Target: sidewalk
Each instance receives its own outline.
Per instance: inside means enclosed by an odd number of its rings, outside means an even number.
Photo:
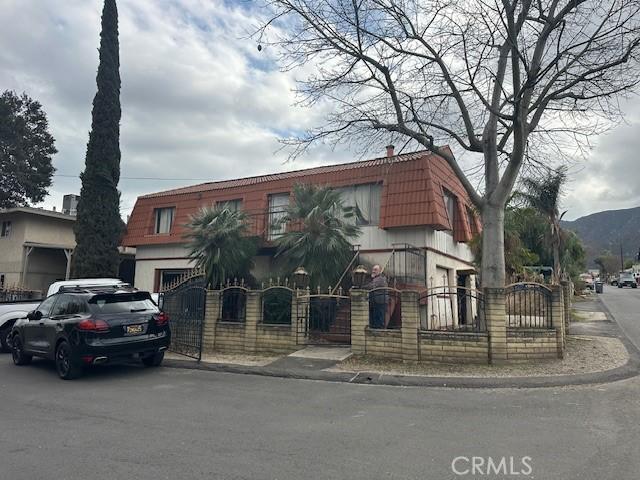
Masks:
[[[605,346],[593,352],[601,354],[592,361],[612,361],[611,365],[625,362],[622,358],[607,359],[608,354],[615,356],[615,350],[606,351],[607,344],[622,342],[628,353],[628,360],[623,365],[603,371],[576,374],[570,367],[571,374],[562,374],[557,367],[561,360],[531,365],[505,366],[470,365],[404,364],[397,362],[351,359],[349,347],[310,347],[286,356],[217,355],[204,357],[200,362],[173,354],[164,361],[166,367],[196,369],[239,374],[248,374],[289,378],[380,385],[466,388],[520,388],[549,387],[606,383],[633,377],[640,372],[640,353],[624,335],[597,296],[574,303],[574,321],[570,328],[570,343],[594,341]],[[585,361],[584,357],[572,359],[578,365]],[[550,364],[555,368],[547,368]]]

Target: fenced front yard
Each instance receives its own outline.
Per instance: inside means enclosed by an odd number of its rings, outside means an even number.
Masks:
[[[418,292],[384,287],[370,291],[354,289],[347,293],[340,291],[323,293],[275,285],[255,291],[241,285],[229,285],[219,290],[206,290],[206,311],[203,315],[201,348],[208,353],[220,352],[237,353],[287,353],[308,345],[351,345],[352,353],[398,360],[455,363],[488,363],[497,359],[517,362],[562,356],[564,341],[564,300],[560,288],[524,283],[512,285],[488,297],[484,291],[461,287],[437,287]]]

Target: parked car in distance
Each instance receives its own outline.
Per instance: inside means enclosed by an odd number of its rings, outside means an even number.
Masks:
[[[633,288],[637,288],[637,284],[635,279],[632,273],[627,273],[625,272],[620,274],[617,284],[618,288],[622,288],[626,286]]]
[[[618,284],[618,277],[613,277],[610,281],[611,286],[617,286]]]
[[[33,355],[54,361],[59,376],[63,379],[72,379],[81,375],[85,366],[119,362],[136,358],[140,359],[145,366],[159,366],[170,343],[169,317],[159,310],[148,292],[136,290],[130,287],[115,288],[111,287],[88,287],[77,286],[62,288],[55,294],[47,298],[24,319],[18,320],[12,329],[11,338],[13,362],[17,365],[25,365],[31,362]]]

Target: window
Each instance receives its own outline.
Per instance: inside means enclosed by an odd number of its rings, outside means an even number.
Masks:
[[[0,289],[4,288],[5,282],[5,276],[4,274],[0,274]]]
[[[51,312],[50,316],[53,317],[61,315],[65,315],[68,308],[73,299],[68,295],[61,295],[58,301],[55,305]]]
[[[443,198],[446,210],[447,215],[451,226],[452,231],[455,227],[455,196],[447,190],[443,190]]]
[[[72,297],[64,314],[71,315],[78,315],[84,313],[86,313],[87,309],[86,305],[83,299],[78,297]]]
[[[234,212],[240,211],[242,208],[242,200],[240,199],[235,199],[233,200],[224,201],[220,202],[217,202],[216,207],[220,208],[221,209],[227,209]]]
[[[12,223],[11,221],[3,221],[1,225],[0,232],[0,237],[8,237],[10,236]]]
[[[344,207],[351,207],[355,209],[355,221],[357,225],[365,226],[368,225],[378,225],[380,218],[380,211],[382,188],[382,184],[365,184],[352,186],[335,189],[340,192]]]
[[[166,288],[171,284],[177,280],[178,280],[190,272],[190,269],[173,269],[169,270],[160,270],[160,286],[163,291]]]
[[[286,225],[283,221],[286,215],[286,211],[289,204],[289,193],[284,193],[282,194],[277,194],[269,195],[269,201],[268,216],[269,228],[268,239],[273,240],[281,236],[286,230]]]
[[[157,312],[157,307],[146,292],[138,292],[129,294],[115,294],[97,295],[89,300],[89,309],[94,314],[108,314],[131,313],[143,312],[148,311],[153,313]]]
[[[173,222],[175,211],[174,206],[169,208],[161,208],[155,210],[155,227],[154,234],[161,234],[170,233]]]
[[[87,312],[87,310],[84,298],[78,296],[68,295],[60,295],[59,298],[50,314],[51,317],[69,315],[76,315]]]
[[[49,314],[55,302],[58,298],[60,296],[56,295],[54,295],[49,297],[42,302],[36,310],[41,312],[43,317],[49,317]]]

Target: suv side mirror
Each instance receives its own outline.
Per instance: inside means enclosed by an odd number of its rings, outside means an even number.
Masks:
[[[37,310],[33,310],[35,311],[32,311],[27,314],[27,318],[30,320],[34,320],[36,321],[41,319],[43,315],[41,314],[43,313]]]

